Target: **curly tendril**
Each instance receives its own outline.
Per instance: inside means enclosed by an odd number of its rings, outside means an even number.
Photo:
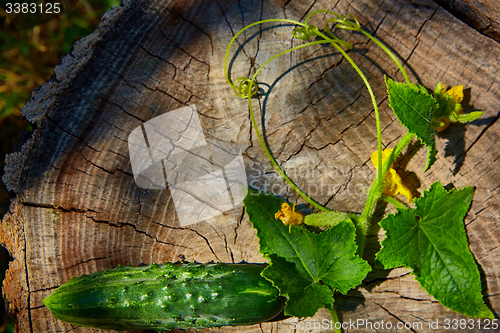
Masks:
[[[254,81],[244,77],[239,77],[234,83],[234,84],[233,88],[235,93],[238,97],[245,98],[251,97],[257,94],[258,90],[258,86],[257,85]]]
[[[358,20],[350,14],[346,16],[327,20],[325,23],[324,29],[326,32],[334,42],[343,46],[348,49],[352,49],[353,45],[339,38],[332,32],[332,28],[329,27],[330,23],[335,23],[334,28],[346,30],[357,31],[362,31]],[[354,22],[349,19],[351,16]]]
[[[350,43],[337,37],[329,28],[329,26],[328,26],[331,21],[327,21],[325,24],[325,29],[324,29],[329,36],[330,36],[330,40],[334,43],[342,45],[345,48],[349,50],[353,48],[353,45]]]
[[[322,35],[319,29],[314,25],[308,25],[301,27],[295,27],[292,32],[293,37],[300,39],[304,41],[309,41],[311,37],[316,37]],[[325,30],[331,37],[328,41],[342,45],[345,49],[352,49],[353,45],[350,43],[341,39],[334,35],[328,27],[328,21],[325,25]]]
[[[310,38],[318,36],[319,32],[319,29],[314,25],[305,25],[307,26],[299,27],[295,27],[292,32],[293,37],[300,39],[304,41],[309,41]]]
[[[359,22],[356,18],[356,17],[351,14],[335,19],[331,19],[326,22],[334,22],[336,23],[335,27],[341,29],[346,30],[361,31],[361,27]]]

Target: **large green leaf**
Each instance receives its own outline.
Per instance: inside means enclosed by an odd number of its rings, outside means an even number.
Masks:
[[[400,122],[407,128],[409,132],[414,133],[428,149],[428,157],[425,171],[427,171],[435,161],[437,152],[435,141],[435,134],[433,120],[433,114],[438,107],[437,103],[434,97],[429,94],[425,87],[413,83],[408,84],[396,82],[389,78],[385,77],[390,105]]]
[[[387,268],[393,268],[403,266],[413,269],[413,273],[423,288],[444,305],[453,310],[472,317],[482,317],[493,318],[492,312],[485,304],[482,298],[480,277],[477,265],[469,248],[463,220],[469,208],[474,192],[473,187],[466,187],[460,190],[446,191],[438,181],[421,197],[415,200],[415,209],[398,210],[396,214],[384,218],[380,223],[387,236],[382,242],[382,249],[377,255],[377,259]]]
[[[326,285],[322,285],[318,283],[312,283],[310,278],[301,276],[298,272],[295,264],[287,261],[281,257],[270,254],[269,259],[271,259],[270,264],[261,274],[273,283],[280,291],[280,295],[284,296],[288,299],[285,310],[285,314],[300,317],[312,317],[316,313],[318,309],[323,308],[331,309],[334,302],[333,291]]]
[[[301,226],[293,226],[290,231],[280,220],[276,220],[274,215],[280,208],[284,201],[276,197],[263,194],[250,190],[244,202],[249,219],[257,230],[261,253],[270,260],[270,265],[261,274],[270,280],[279,289],[281,294],[288,298],[285,314],[300,317],[313,316],[322,306],[331,310],[333,303],[333,292],[338,291],[345,294],[349,290],[359,285],[371,269],[368,263],[356,255],[357,246],[355,242],[355,227],[349,219],[339,223],[323,232],[318,234],[310,232]]]

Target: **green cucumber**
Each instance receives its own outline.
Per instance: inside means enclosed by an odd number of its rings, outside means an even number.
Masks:
[[[122,266],[112,269],[72,278],[57,289],[43,301],[56,318],[79,326],[118,330],[145,329],[160,330],[198,328],[222,326],[251,325],[271,319],[281,312],[286,300],[279,295],[279,291],[268,281],[260,275],[266,265],[250,264],[199,264],[165,263],[167,264],[136,267]]]

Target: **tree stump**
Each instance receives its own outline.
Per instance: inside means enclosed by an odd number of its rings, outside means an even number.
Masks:
[[[460,19],[475,29],[499,42],[500,42],[500,9],[498,5],[495,1],[487,0],[474,0],[470,1],[462,0],[436,0],[436,2]]]
[[[41,300],[72,277],[122,265],[135,265],[178,261],[265,262],[258,250],[258,241],[242,206],[210,220],[182,227],[179,222],[169,190],[146,190],[135,185],[126,139],[135,128],[154,117],[188,105],[196,105],[206,137],[237,144],[243,153],[249,185],[302,203],[274,171],[259,144],[249,118],[246,99],[237,98],[223,76],[224,51],[234,34],[246,25],[262,19],[285,18],[300,20],[316,9],[329,9],[344,15],[353,13],[364,27],[393,49],[410,73],[412,80],[433,89],[437,83],[466,86],[466,111],[483,110],[483,117],[466,126],[453,125],[437,139],[438,161],[426,174],[422,173],[427,151],[415,142],[400,163],[405,166],[405,180],[417,195],[435,181],[457,186],[475,185],[475,197],[465,223],[472,251],[482,270],[485,300],[496,312],[500,307],[500,155],[496,145],[500,138],[498,123],[500,113],[499,44],[471,28],[429,0],[278,1],[228,0],[210,1],[162,0],[154,1],[128,1],[107,13],[97,31],[75,44],[70,54],[62,58],[53,77],[36,91],[22,112],[36,128],[31,139],[7,157],[4,181],[15,196],[1,226],[0,241],[13,256],[3,288],[8,310],[17,320],[17,332],[101,332],[64,323],[54,318]],[[280,57],[259,74],[258,80],[265,93],[254,106],[259,122],[264,122],[268,143],[276,159],[300,188],[331,209],[360,212],[375,171],[368,160],[376,147],[375,119],[368,93],[357,74],[333,47],[314,46]],[[423,290],[406,268],[372,274],[365,285],[340,300],[343,321],[365,319],[374,322],[408,323],[415,332],[430,332],[429,321],[464,318],[439,304]],[[371,82],[381,110],[384,146],[390,146],[406,132],[389,108],[383,74],[402,81],[402,75],[381,49],[361,35],[343,32],[339,35],[355,45],[350,54]],[[231,78],[247,77],[273,55],[303,42],[291,37],[292,26],[267,24],[242,33],[230,53]],[[290,319],[250,326],[220,329],[225,332],[291,332]],[[301,323],[316,322],[330,316],[322,310],[313,318],[302,319]],[[313,22],[324,22],[321,14]]]

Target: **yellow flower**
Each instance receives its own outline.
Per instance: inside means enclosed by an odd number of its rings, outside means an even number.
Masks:
[[[446,85],[440,85],[439,83],[436,92],[445,97],[445,100],[448,99],[447,105],[444,110],[445,115],[440,116],[437,120],[439,125],[435,127],[435,131],[438,132],[442,131],[448,127],[450,123],[450,120],[455,121],[458,114],[463,114],[463,109],[461,103],[464,97],[463,89],[463,85],[455,86],[446,91]]]
[[[461,103],[463,100],[464,96],[463,89],[463,85],[456,86],[451,88],[447,91],[445,90],[446,86],[447,85],[443,85],[441,88],[441,92],[444,93],[453,99],[458,103]]]
[[[295,210],[296,204],[293,205],[293,210],[288,203],[282,203],[281,208],[276,214],[275,212],[275,217],[276,219],[280,219],[285,225],[289,225],[289,232],[291,232],[291,226],[294,225],[298,225],[302,223],[304,219],[304,217],[300,212],[296,212]]]
[[[407,202],[409,203],[413,202],[413,196],[411,192],[402,182],[402,180],[398,173],[393,169],[391,165],[384,179],[383,190],[383,194],[389,196],[395,196],[398,194],[402,194],[407,198]],[[378,171],[378,151],[376,151],[371,155],[371,160],[374,165]],[[392,154],[393,149],[384,149],[382,155],[382,163]]]

